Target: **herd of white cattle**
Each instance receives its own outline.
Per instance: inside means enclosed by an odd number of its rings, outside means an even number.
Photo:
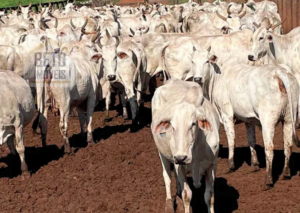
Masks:
[[[205,200],[209,212],[214,212],[214,186],[219,148],[220,132],[220,122],[224,125],[228,141],[229,152],[228,171],[234,171],[235,123],[242,122],[246,124],[248,142],[250,147],[253,171],[258,171],[259,165],[255,149],[255,125],[259,126],[262,130],[266,159],[266,175],[263,190],[269,189],[272,185],[273,138],[276,124],[283,123],[285,164],[282,177],[286,179],[290,177],[289,162],[293,144],[300,146],[295,129],[299,122],[300,95],[299,91],[300,75],[300,28],[296,28],[284,36],[281,25],[283,21],[278,13],[277,5],[271,1],[256,2],[249,0],[243,3],[228,3],[218,0],[213,3],[205,3],[201,5],[191,1],[178,5],[170,5],[142,3],[134,7],[111,5],[90,8],[85,6],[79,8],[70,3],[60,10],[54,10],[50,5],[42,8],[41,12],[33,13],[30,7],[22,7],[8,14],[2,12],[0,20],[0,95],[2,99],[0,107],[1,144],[7,143],[13,153],[17,152],[20,156],[22,175],[29,175],[24,156],[23,130],[33,119],[36,109],[39,113],[32,124],[35,131],[39,126],[43,145],[46,145],[48,108],[60,113],[60,130],[63,137],[65,153],[70,152],[67,130],[69,113],[73,108],[77,109],[82,134],[87,124],[87,142],[92,145],[92,116],[97,103],[105,98],[107,113],[109,109],[111,91],[116,91],[120,96],[124,117],[128,116],[126,105],[129,103],[133,125],[138,125],[139,109],[143,104],[143,98],[148,88],[150,79],[160,73],[164,76],[164,84],[155,91],[152,101],[152,119],[151,130],[162,164],[167,197],[166,210],[173,212],[171,192],[171,164],[174,164],[177,183],[177,193],[182,196],[186,213],[190,212],[190,203],[192,195],[186,177],[191,175],[195,187],[200,187],[202,175],[206,176]]]

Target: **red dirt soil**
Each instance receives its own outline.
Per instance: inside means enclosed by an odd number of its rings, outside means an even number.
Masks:
[[[164,212],[165,204],[165,187],[163,181],[161,163],[149,128],[150,116],[149,101],[144,112],[146,126],[136,132],[130,132],[130,122],[122,119],[118,114],[116,106],[110,113],[110,120],[104,122],[106,113],[101,111],[95,112],[93,117],[94,137],[98,144],[86,147],[85,138],[81,138],[78,118],[69,118],[69,134],[71,145],[75,150],[74,155],[63,155],[62,144],[62,137],[59,131],[59,117],[54,117],[49,113],[48,147],[42,148],[40,136],[32,133],[30,124],[25,130],[26,160],[32,174],[31,178],[24,180],[18,174],[20,161],[8,151],[6,145],[1,146],[0,171],[0,207],[0,212],[68,212],[72,213],[81,212],[107,212],[111,213],[134,212],[153,213]],[[274,173],[275,187],[268,191],[262,191],[261,186],[264,180],[265,170],[264,153],[261,132],[257,127],[257,150],[262,169],[256,173],[250,173],[250,153],[246,140],[246,131],[244,125],[236,125],[236,138],[235,161],[237,169],[234,173],[225,174],[228,153],[226,136],[224,130],[221,131],[221,146],[217,176],[215,184],[215,204],[216,212],[222,213],[237,212],[300,212],[300,179],[298,173],[300,169],[300,158],[299,149],[293,148],[291,168],[292,176],[291,180],[278,180],[284,161],[282,131],[280,125],[276,130],[274,141],[275,146]],[[194,212],[207,212],[203,197],[204,187],[193,191],[192,205]],[[182,201],[177,197],[177,212],[183,213]],[[173,180],[173,195],[175,192],[175,185]]]

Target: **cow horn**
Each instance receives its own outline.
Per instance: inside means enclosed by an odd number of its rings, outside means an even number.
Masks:
[[[238,16],[240,19],[243,18],[246,14],[246,9],[243,13]]]
[[[272,25],[272,30],[273,30],[279,26],[284,22],[285,22],[286,18],[284,20],[278,23],[273,26]]]
[[[70,24],[73,29],[76,29],[76,27],[73,22],[72,19],[71,17]]]
[[[216,11],[217,16],[223,20],[226,21],[228,20],[223,16],[221,14],[220,15],[218,11]]]
[[[20,1],[19,1],[18,5],[21,9],[22,5],[20,3]]]
[[[229,16],[231,13],[230,9],[232,5],[230,5],[227,7],[227,12]]]
[[[22,37],[19,38],[18,44],[21,44],[23,39],[23,38],[27,36],[28,35],[24,34],[20,36]]]
[[[148,27],[144,32],[144,34],[148,33],[148,32],[150,28]]]
[[[91,40],[93,44],[94,42],[95,44],[96,39],[99,37],[100,33],[99,31],[98,33],[97,33],[93,36]]]
[[[253,24],[256,28],[260,28],[261,26],[261,24],[258,25],[257,23],[253,22]]]
[[[99,46],[101,50],[103,48],[103,44],[102,46],[101,41],[102,37],[100,37],[98,42],[98,46]]]
[[[114,36],[112,37],[116,39],[116,43],[115,45],[117,48],[120,43],[120,40],[118,36]]]
[[[85,21],[82,27],[81,28],[81,29],[85,29],[86,26],[88,22],[88,18],[86,17],[85,16]]]
[[[148,12],[150,15],[153,10],[153,7],[151,7],[151,11]]]
[[[238,12],[239,15],[243,10],[244,8],[244,3],[243,3],[239,11]]]

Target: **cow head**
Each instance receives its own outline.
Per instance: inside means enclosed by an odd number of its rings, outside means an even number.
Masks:
[[[210,46],[207,50],[201,51],[203,50],[197,50],[194,46],[193,48],[193,52],[194,50],[192,61],[192,68],[194,75],[194,81],[198,83],[202,86],[207,82],[210,80],[212,73],[217,71],[216,67],[217,57],[218,56],[216,56],[210,52],[211,48]]]
[[[186,98],[180,103],[173,106],[171,118],[170,119],[164,120],[157,125],[154,130],[154,133],[159,133],[161,137],[166,137],[166,134],[171,135],[170,146],[173,158],[175,164],[184,165],[192,163],[194,156],[193,157],[194,145],[195,143],[199,143],[198,139],[199,135],[199,129],[206,131],[212,131],[211,123],[206,119],[204,111],[201,106],[199,107],[189,101],[195,97],[200,98],[199,91],[200,87],[193,87],[188,90]],[[170,110],[172,107],[168,109],[165,110]],[[204,97],[201,95],[202,99]]]
[[[239,12],[239,15],[236,16],[231,13],[230,9],[231,5],[229,6],[227,11],[228,15],[227,18],[218,13],[218,11],[216,11],[217,16],[228,23],[228,28],[230,33],[232,32],[239,31],[241,26],[241,21],[240,21],[246,14],[246,9],[245,11],[244,9],[244,5],[243,3]],[[242,11],[244,10],[244,12]]]
[[[21,10],[22,15],[24,19],[28,19],[29,17],[30,9],[32,5],[32,3],[29,3],[31,4],[27,7],[22,7],[22,6],[19,1],[19,6]]]
[[[47,52],[51,52],[58,53],[60,52],[59,40],[59,36],[58,32],[56,28],[52,28],[50,29],[46,29],[46,36],[44,36],[41,38],[41,42],[42,41],[46,44],[46,48]]]
[[[101,37],[99,40],[98,44],[99,46],[102,50],[102,54],[97,54],[97,56],[91,58],[92,61],[96,61],[96,62],[102,59],[103,64],[104,72],[106,76],[107,80],[111,81],[115,81],[116,79],[117,59],[118,55],[117,54],[117,48],[120,42],[118,37],[114,36],[116,37],[113,37],[109,38],[108,42],[106,45],[102,45],[101,42]],[[114,40],[116,42],[113,44],[110,42]]]
[[[252,39],[252,50],[250,54],[248,55],[248,59],[251,61],[255,61],[263,57],[270,51],[276,59],[276,56],[273,37],[275,36],[273,32],[272,31],[277,27],[281,25],[285,20],[283,20],[283,21],[273,26],[271,24],[267,27],[261,27],[254,32]]]

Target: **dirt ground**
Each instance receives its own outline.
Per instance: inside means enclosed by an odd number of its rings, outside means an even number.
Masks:
[[[110,119],[105,120],[106,114],[102,111],[96,111],[93,117],[94,139],[98,141],[96,145],[86,147],[85,139],[80,134],[79,122],[77,118],[69,118],[69,134],[71,145],[74,150],[74,155],[63,155],[62,137],[59,131],[59,117],[54,117],[49,113],[49,125],[47,147],[42,149],[40,136],[32,133],[30,124],[25,130],[26,160],[33,177],[23,180],[19,173],[19,160],[8,151],[6,145],[1,146],[0,171],[0,212],[101,212],[117,213],[126,212],[134,212],[153,213],[164,212],[165,202],[165,189],[160,161],[149,127],[151,119],[150,102],[143,111],[145,126],[136,132],[130,132],[130,121],[124,121],[122,117],[118,116],[119,106],[114,107],[110,114]],[[277,180],[282,170],[284,161],[282,131],[281,126],[277,127],[274,142],[276,151],[273,164],[275,185],[273,189],[266,191],[261,191],[261,186],[264,180],[265,168],[264,153],[261,132],[257,127],[257,149],[261,170],[256,173],[250,173],[250,152],[246,142],[246,135],[245,126],[236,124],[236,138],[235,161],[237,169],[234,173],[225,174],[227,163],[228,152],[226,136],[223,128],[221,135],[221,148],[218,163],[218,170],[215,185],[215,210],[220,213],[239,212],[286,212],[300,212],[300,180],[298,172],[300,168],[300,158],[299,149],[294,147],[291,166],[293,177],[289,180]],[[194,213],[207,212],[203,197],[204,187],[196,190],[193,187],[193,196],[192,205]],[[183,212],[181,199],[177,198],[177,212]],[[175,192],[175,184],[173,179],[173,195]]]

